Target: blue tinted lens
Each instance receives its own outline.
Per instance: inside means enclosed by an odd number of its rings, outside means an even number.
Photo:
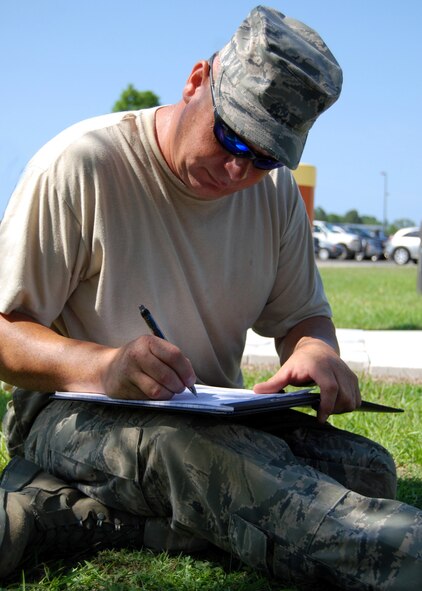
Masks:
[[[255,167],[262,170],[270,170],[284,166],[281,162],[270,157],[258,156],[236,135],[234,131],[229,128],[219,116],[215,112],[215,119],[214,132],[217,139],[224,149],[233,155],[239,158],[247,158],[252,160]]]
[[[220,119],[218,119],[215,124],[214,130],[217,138],[224,148],[232,154],[238,157],[253,158],[253,153],[245,143]]]

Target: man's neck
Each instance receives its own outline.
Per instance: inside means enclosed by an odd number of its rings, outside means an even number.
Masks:
[[[176,105],[171,105],[162,107],[156,110],[155,119],[155,135],[160,150],[168,165],[170,160],[169,147],[169,139],[172,122],[173,113]]]

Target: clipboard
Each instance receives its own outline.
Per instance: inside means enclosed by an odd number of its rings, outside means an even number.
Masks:
[[[135,409],[152,409],[157,411],[195,413],[230,416],[239,416],[270,412],[297,407],[306,406],[317,409],[320,397],[313,387],[287,392],[267,394],[257,394],[251,390],[226,388],[203,385],[196,385],[197,397],[193,396],[191,392],[187,389],[180,393],[175,394],[171,400],[142,400],[116,399],[100,393],[66,392],[57,392],[49,397],[54,400],[63,400],[88,402],[100,404],[131,407]],[[374,412],[400,413],[404,410],[371,402],[363,401],[361,406],[355,411]]]

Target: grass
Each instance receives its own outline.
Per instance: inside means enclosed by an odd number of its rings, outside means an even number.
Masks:
[[[328,267],[320,266],[320,271],[326,292],[333,310],[334,321],[337,327],[371,330],[422,330],[422,295],[417,292],[417,266],[412,264],[405,267],[375,266],[365,266],[363,262],[361,267]]]
[[[80,590],[97,591],[203,591],[296,591],[273,581],[244,566],[229,556],[215,550],[199,555],[171,556],[165,553],[154,554],[149,551],[107,550],[92,556],[80,557],[69,562],[49,562],[23,574],[0,589],[50,591]],[[422,329],[422,298],[416,291],[416,266],[389,268],[375,267],[343,268],[320,267],[326,291],[332,304],[336,325],[345,328],[360,328],[372,330]],[[422,385],[376,381],[361,375],[361,390],[365,399],[403,408],[405,413],[392,415],[377,413],[351,413],[331,417],[330,422],[336,426],[370,437],[385,446],[395,458],[399,479],[398,498],[422,509],[422,448],[420,444],[422,436]],[[256,382],[266,379],[275,368],[245,368],[246,387],[250,387]],[[0,433],[0,468],[8,461],[4,441]],[[0,392],[0,418],[4,412],[8,394]],[[324,591],[329,591],[325,584]]]
[[[124,550],[118,551],[106,550],[99,553],[94,558],[86,558],[75,567],[65,563],[44,566],[42,571],[33,573],[30,580],[26,580],[17,586],[13,585],[3,588],[11,590],[56,591],[73,590],[94,591],[199,591],[276,591],[281,588],[249,569],[241,567],[232,568],[217,555],[211,558],[197,557],[186,555],[170,556],[166,553],[154,554],[149,551],[134,551]],[[283,591],[296,591],[292,588],[283,588]]]
[[[139,588],[145,591],[243,591],[296,591],[291,587],[285,587],[244,566],[229,556],[216,550],[196,556],[185,555],[171,556],[165,553],[154,554],[149,551],[105,550],[93,556],[86,556],[70,562],[53,562],[41,565],[1,589],[15,590],[60,591],[80,589],[87,591],[134,591]],[[361,388],[365,399],[406,409],[404,414],[352,413],[331,417],[330,422],[336,426],[370,437],[385,446],[393,455],[396,461],[399,479],[398,498],[403,501],[422,508],[422,449],[420,445],[422,434],[422,385],[378,382],[362,375]],[[245,368],[246,387],[270,376],[274,368],[257,369]],[[6,453],[3,442],[0,457],[6,463]],[[0,399],[4,402],[7,395],[3,394]]]

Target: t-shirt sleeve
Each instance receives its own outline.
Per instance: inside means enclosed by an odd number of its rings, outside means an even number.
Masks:
[[[13,194],[0,227],[0,281],[2,288],[0,292],[0,312],[5,313],[19,311],[32,317],[42,324],[48,326],[59,316],[67,299],[75,288],[86,264],[86,250],[81,236],[80,223],[64,198],[62,185],[67,182],[65,173],[59,181],[39,168],[29,166]]]
[[[294,326],[307,318],[318,316],[332,317],[332,312],[324,291],[320,275],[315,262],[313,239],[310,225],[303,200],[292,175],[279,175],[280,182],[276,186],[280,207],[280,245],[277,271],[273,287],[262,312],[252,328],[261,336],[282,337]]]

